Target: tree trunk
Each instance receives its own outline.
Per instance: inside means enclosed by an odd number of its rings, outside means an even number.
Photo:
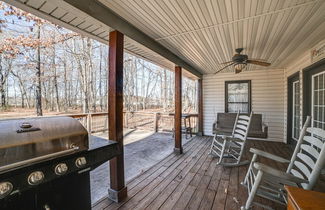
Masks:
[[[60,112],[59,94],[58,85],[57,79],[58,75],[57,76],[56,60],[55,60],[56,58],[55,45],[53,45],[53,60],[52,64],[53,63],[54,79],[54,86],[56,98],[55,103],[56,101],[56,111],[59,112]]]
[[[41,78],[41,49],[39,45],[37,48],[36,61],[37,61],[36,70],[36,75],[37,79],[36,90],[36,112],[37,116],[41,116],[43,115],[42,104],[42,95]],[[40,39],[41,33],[41,26],[39,25],[37,25],[37,38]]]
[[[103,79],[102,74],[102,46],[101,44],[99,49],[100,51],[99,69],[99,95],[100,99],[99,104],[100,102],[100,109],[102,113],[103,111],[103,101],[102,86],[102,77]]]
[[[68,111],[69,103],[68,88],[69,84],[67,80],[67,67],[66,58],[66,54],[64,54],[63,62],[64,72],[64,109],[66,113]]]

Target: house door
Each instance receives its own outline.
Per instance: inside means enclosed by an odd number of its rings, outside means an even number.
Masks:
[[[300,97],[300,89],[299,72],[295,74],[288,78],[288,116],[287,131],[287,135],[288,143],[291,144],[295,145],[295,144],[299,137],[300,127]]]
[[[304,99],[303,106],[304,120],[308,114],[312,118],[311,126],[319,128],[325,129],[325,59],[324,59],[309,67],[304,70],[304,82],[303,89]]]

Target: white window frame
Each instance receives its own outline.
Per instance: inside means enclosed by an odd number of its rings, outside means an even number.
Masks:
[[[311,111],[312,120],[311,127],[314,127],[314,100],[315,95],[313,94],[315,93],[314,86],[314,78],[322,74],[324,74],[323,79],[324,80],[325,80],[325,75],[325,71],[321,71],[323,72],[320,72],[316,74],[312,75],[312,85],[311,83],[312,89],[311,87],[312,91],[311,89],[312,92]],[[321,121],[322,123],[325,122],[325,118],[323,115],[322,118],[323,121]],[[325,84],[325,81],[324,82],[323,80],[324,84]],[[318,99],[319,101],[319,96]],[[319,113],[318,114],[319,116]]]
[[[292,130],[292,134],[291,134],[293,139],[295,140],[299,140],[295,137],[295,122],[296,124],[295,120],[296,120],[295,114],[296,110],[295,111],[296,105],[295,103],[296,99],[295,101],[296,93],[296,88],[295,84],[300,83],[300,81],[299,80],[292,82]],[[300,99],[300,88],[298,89],[299,93],[299,101]],[[300,116],[300,113],[299,114]]]

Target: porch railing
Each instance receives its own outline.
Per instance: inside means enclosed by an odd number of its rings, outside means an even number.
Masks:
[[[155,132],[163,131],[168,132],[172,132],[174,127],[174,118],[173,113],[148,112],[147,112],[138,111],[134,112],[123,112],[124,128],[135,129],[147,130],[151,130]],[[79,120],[84,126],[88,131],[90,133],[103,132],[108,131],[108,112],[103,112],[99,113],[93,113],[75,114],[67,115]],[[194,134],[198,131],[198,114],[189,114],[186,120],[187,126],[189,126],[189,121]],[[183,127],[185,122],[183,119],[182,121]]]

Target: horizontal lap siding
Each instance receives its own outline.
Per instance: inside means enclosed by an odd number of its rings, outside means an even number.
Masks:
[[[224,102],[225,104],[225,81],[236,80],[251,80],[252,96],[252,112],[263,114],[263,122],[267,124],[269,128],[268,136],[270,137],[266,140],[284,142],[284,117],[286,105],[284,101],[285,94],[284,87],[284,72],[281,68],[277,70],[267,70],[245,71],[239,74],[229,73],[221,73],[214,75],[205,75],[203,79],[203,101],[204,123],[204,135],[212,135],[212,125],[216,118],[217,112],[225,112]]]

